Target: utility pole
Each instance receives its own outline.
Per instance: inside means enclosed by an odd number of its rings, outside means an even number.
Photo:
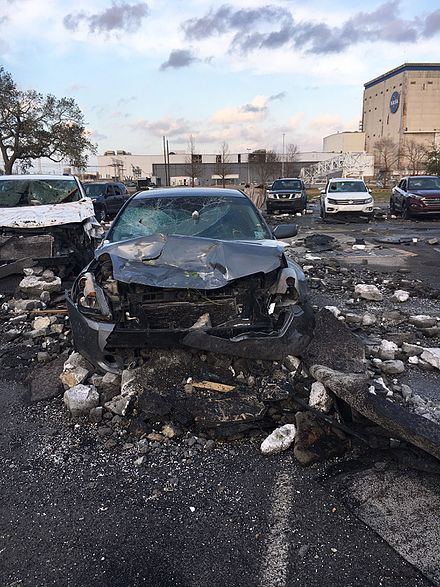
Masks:
[[[167,169],[168,185],[171,185],[170,166],[170,162],[169,143],[167,138],[166,141],[166,151],[167,161],[166,163]]]
[[[165,136],[162,137],[163,141],[163,151],[164,163],[165,181],[165,185],[167,185],[167,174],[166,155],[166,149]]]
[[[284,170],[285,152],[285,133],[282,133],[283,140],[282,141],[282,153],[281,176],[284,177]]]

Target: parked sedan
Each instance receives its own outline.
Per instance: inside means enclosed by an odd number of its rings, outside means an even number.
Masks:
[[[409,219],[414,216],[429,214],[440,214],[440,176],[408,176],[401,179],[397,186],[393,189],[390,201],[390,210],[392,214],[400,213],[404,219]]]
[[[334,178],[329,179],[325,189],[321,190],[320,207],[320,213],[322,220],[330,216],[339,214],[361,216],[365,216],[369,221],[373,215],[374,201],[370,193],[363,180],[350,178]]]
[[[96,218],[101,222],[110,216],[116,215],[127,200],[129,196],[126,186],[120,182],[96,181],[94,182],[89,182],[84,184],[84,188],[86,195],[92,199],[94,206]]]
[[[188,188],[175,188],[141,192],[130,199],[115,220],[104,242],[95,252],[95,258],[80,274],[67,298],[67,302],[75,347],[100,370],[118,372],[132,355],[147,347],[166,348],[180,346],[250,358],[273,360],[302,353],[310,341],[313,330],[313,313],[306,300],[306,282],[301,268],[283,254],[286,244],[276,240],[296,235],[296,225],[281,225],[271,230],[255,206],[242,192],[235,190]]]

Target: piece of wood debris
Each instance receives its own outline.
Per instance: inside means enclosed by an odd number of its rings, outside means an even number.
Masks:
[[[204,381],[198,382],[191,382],[192,387],[201,389],[205,389],[213,391],[216,391],[220,393],[228,393],[234,390],[235,386],[208,381]]]

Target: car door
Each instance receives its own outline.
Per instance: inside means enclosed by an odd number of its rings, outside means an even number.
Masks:
[[[399,210],[403,210],[405,206],[405,202],[407,195],[407,181],[406,179],[402,179],[398,187],[398,206]]]
[[[115,205],[114,212],[115,214],[119,211],[123,204],[125,200],[124,197],[121,187],[117,184],[116,183],[113,187],[115,196],[114,199],[114,207]]]
[[[107,211],[110,214],[114,214],[116,211],[116,206],[114,189],[113,185],[109,184],[106,186],[105,193],[105,199]]]

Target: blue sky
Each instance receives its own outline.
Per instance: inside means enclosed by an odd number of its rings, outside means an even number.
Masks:
[[[238,0],[230,3],[196,0],[0,0],[0,62],[23,89],[34,88],[42,92],[74,97],[83,111],[88,128],[100,152],[109,149],[124,149],[136,153],[160,153],[162,134],[167,134],[172,150],[185,150],[190,133],[194,135],[198,149],[203,152],[216,152],[224,139],[232,151],[243,151],[249,148],[281,148],[283,132],[287,143],[297,144],[301,150],[320,150],[323,136],[339,130],[357,130],[360,118],[363,83],[404,62],[440,62],[440,9],[438,1],[422,0],[416,3],[404,0],[369,2],[334,0],[330,1]]]

